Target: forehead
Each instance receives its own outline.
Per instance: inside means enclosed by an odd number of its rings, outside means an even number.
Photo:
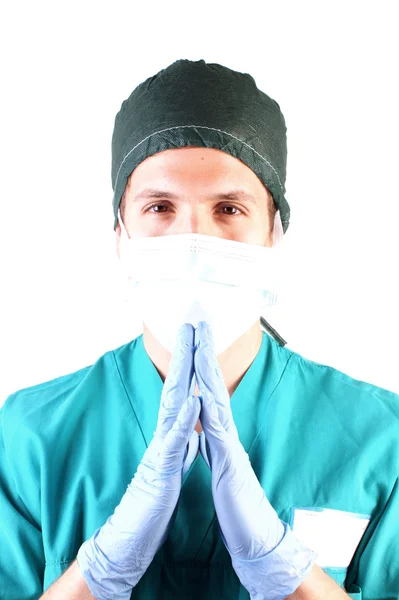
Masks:
[[[264,197],[269,194],[263,183],[251,169],[239,159],[222,150],[211,148],[185,147],[174,149],[168,149],[148,157],[137,166],[129,176],[128,187],[135,187],[135,192],[140,193],[146,188],[160,188],[164,189],[168,186],[197,187],[206,192],[206,188],[224,188],[218,190],[227,192],[235,188],[239,188],[250,193]]]

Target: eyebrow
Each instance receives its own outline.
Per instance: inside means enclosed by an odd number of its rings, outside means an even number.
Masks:
[[[237,189],[227,192],[214,194],[208,197],[213,200],[235,200],[248,201],[256,204],[256,197],[249,193],[244,190]],[[134,201],[146,198],[157,198],[175,200],[179,198],[179,196],[170,192],[152,188],[147,188],[134,197]]]

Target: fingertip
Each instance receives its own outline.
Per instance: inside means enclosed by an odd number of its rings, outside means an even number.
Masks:
[[[177,343],[184,343],[188,345],[194,346],[195,333],[195,329],[191,323],[184,323],[180,328],[177,335]]]
[[[199,393],[201,393],[201,410],[203,410],[207,411],[214,417],[218,417],[218,412],[215,398],[212,393],[206,390],[203,390],[205,391]]]
[[[211,330],[210,325],[205,321],[200,321],[197,326],[196,331],[197,334],[199,339],[203,339],[209,335]]]
[[[195,331],[195,345],[196,349],[201,348],[208,347],[214,351],[214,341],[213,336],[212,329],[209,323],[205,321],[200,321]]]
[[[200,343],[200,337],[201,339],[200,332],[200,328],[201,322],[200,322],[195,330],[194,343],[196,349],[199,347]]]
[[[190,395],[189,395],[185,403],[185,407],[187,412],[190,412],[193,416],[195,413],[198,417],[201,409],[201,405],[200,400],[198,396]]]

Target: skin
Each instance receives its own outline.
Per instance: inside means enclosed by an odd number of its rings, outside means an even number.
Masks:
[[[240,160],[220,150],[209,148],[185,147],[177,149],[169,149],[149,157],[137,166],[130,176],[121,207],[121,215],[128,234],[133,239],[145,236],[171,235],[181,233],[199,233],[252,244],[271,247],[275,209],[271,194],[251,169]],[[251,328],[217,358],[228,390],[231,396],[260,349],[262,338],[262,332],[258,319]],[[144,324],[143,338],[146,351],[164,381],[167,375],[172,354],[163,347]],[[215,195],[240,189],[253,196],[252,201],[243,198],[235,199],[215,199]],[[158,197],[136,198],[146,187],[174,194],[175,198]],[[116,245],[118,257],[120,254],[120,224],[116,229]],[[202,429],[200,420],[195,427],[199,433]]]

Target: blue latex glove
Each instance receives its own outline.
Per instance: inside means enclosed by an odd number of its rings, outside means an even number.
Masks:
[[[180,493],[183,474],[183,461],[190,456],[193,461],[196,453],[192,452],[187,456],[187,443],[194,437],[198,449],[198,435],[194,430],[200,411],[200,400],[189,393],[193,380],[194,328],[187,324],[179,332],[177,343],[162,393],[156,431],[133,478],[119,504],[103,526],[95,531],[92,537],[80,547],[77,557],[77,561],[91,593],[100,600],[130,599],[131,592],[147,569],[156,553],[165,540]]]
[[[199,434],[194,430],[190,438],[185,451],[183,465],[183,471],[182,473],[183,479],[191,467],[200,449],[200,443]]]
[[[201,322],[196,329],[194,367],[202,406],[200,417],[204,434],[201,434],[201,451],[212,472],[212,488],[214,503],[223,540],[232,560],[233,567],[242,584],[249,592],[253,600],[283,600],[297,589],[310,570],[316,559],[316,554],[301,544],[296,538],[287,524],[280,520],[267,498],[251,466],[248,455],[241,444],[231,411],[230,398],[221,373],[214,349],[211,331],[207,323]],[[206,438],[206,453],[204,442]]]

